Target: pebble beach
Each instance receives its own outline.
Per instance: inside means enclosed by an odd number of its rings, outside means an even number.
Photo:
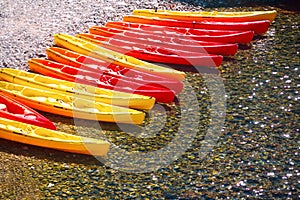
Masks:
[[[289,9],[272,1],[248,5],[234,4],[227,6],[222,3],[213,5],[209,0],[205,3],[198,1],[128,1],[76,0],[59,1],[1,0],[0,5],[0,68],[6,67],[29,71],[27,59],[46,56],[45,49],[53,45],[53,35],[57,33],[66,33],[72,35],[88,32],[89,27],[96,25],[104,25],[109,21],[121,21],[124,15],[130,15],[134,9],[152,8],[156,6],[163,9],[184,10],[250,11],[255,10],[277,10],[277,16],[265,35],[255,37],[251,44],[239,46],[238,53],[233,57],[225,58],[219,69],[207,70],[191,70],[175,66],[179,70],[186,71],[185,89],[176,102],[169,104],[156,104],[152,111],[147,112],[147,118],[142,126],[118,125],[110,123],[76,120],[43,112],[40,112],[56,124],[58,130],[73,134],[108,140],[116,147],[105,158],[73,154],[16,143],[0,139],[0,199],[7,199],[300,199],[300,177],[299,96],[299,51],[300,18],[299,11]]]

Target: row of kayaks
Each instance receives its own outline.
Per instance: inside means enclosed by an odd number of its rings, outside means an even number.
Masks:
[[[216,67],[221,65],[224,56],[234,56],[238,49],[238,44],[246,44],[251,42],[255,34],[265,34],[276,15],[276,11],[233,12],[180,12],[160,10],[134,10],[132,15],[124,16],[122,21],[107,22],[105,26],[94,26],[89,28],[89,33],[78,34],[76,37],[105,48],[146,61],[151,62],[189,66],[199,66]]]
[[[31,72],[7,68],[0,69],[0,126],[1,138],[23,143],[75,153],[105,156],[110,146],[109,142],[69,134],[57,131],[54,124],[36,110],[64,116],[98,121],[118,123],[143,124],[147,112],[154,106],[155,102],[171,103],[183,89],[184,72],[158,65],[155,63],[176,64],[190,66],[203,66],[212,67],[221,65],[224,56],[232,56],[237,52],[239,43],[249,43],[253,38],[254,34],[264,34],[276,15],[276,11],[227,13],[209,12],[181,12],[157,10],[135,10],[132,15],[124,17],[122,22],[109,22],[104,26],[95,26],[90,28],[88,33],[81,33],[74,36],[63,34],[54,34],[54,46],[46,49],[47,58],[33,58],[27,61]]]
[[[76,114],[77,118],[89,119],[107,122],[114,122],[140,124],[143,122],[145,114],[141,110],[150,110],[153,106],[155,102],[155,98],[136,94],[132,94],[109,90],[87,85],[53,78],[37,74],[9,68],[2,68],[0,71],[0,93],[5,94],[35,109],[63,116],[72,117]]]

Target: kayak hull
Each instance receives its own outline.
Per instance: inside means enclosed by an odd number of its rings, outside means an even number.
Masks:
[[[202,21],[204,20],[209,21],[228,22],[226,21],[241,22],[250,21],[269,20],[270,22],[274,21],[274,20],[276,16],[276,10],[266,11],[262,11],[240,12],[220,12],[214,11],[210,12],[204,11],[179,11],[163,10],[141,9],[137,9],[132,12],[133,15],[147,16],[152,17],[158,17],[166,19],[184,20],[191,21]]]
[[[155,32],[162,32],[176,34],[200,36],[204,35],[211,36],[220,36],[225,35],[238,33],[240,31],[230,30],[218,30],[200,29],[196,29],[186,28],[176,27],[160,26],[144,24],[136,23],[131,23],[119,21],[110,21],[105,24],[105,27],[112,28],[114,28],[124,30],[132,30],[139,31],[139,30]]]
[[[110,148],[110,143],[102,140],[98,140],[91,138],[77,136],[69,134],[40,127],[19,122],[6,119],[0,117],[0,138],[8,140],[25,144],[54,149],[61,151],[74,153],[98,156],[105,156]]]
[[[214,42],[233,43],[249,43],[253,40],[254,32],[250,30],[248,31],[243,31],[231,33],[231,34],[211,36],[209,35],[188,35],[176,34],[172,32],[154,32],[142,30],[136,31],[134,31],[130,29],[126,30],[122,30],[118,29],[105,27],[101,26],[95,26],[90,28],[90,33],[95,34],[100,34],[97,32],[105,31],[113,35],[125,35],[131,37],[156,39],[159,40],[168,40],[165,42],[178,41],[183,44],[188,44],[193,45],[198,44],[198,41]]]
[[[241,22],[233,22],[227,21],[229,22],[207,21],[189,21],[168,19],[164,19],[156,17],[148,17],[133,15],[123,16],[123,22],[137,23],[154,25],[163,26],[176,27],[180,27],[198,29],[207,29],[212,30],[210,29],[223,30],[237,30],[241,31],[250,30],[254,31],[255,34],[265,34],[267,31],[270,25],[270,21],[268,20],[253,21]]]

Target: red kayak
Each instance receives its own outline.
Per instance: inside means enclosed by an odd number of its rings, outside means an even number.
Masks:
[[[158,37],[161,38],[169,38],[169,40],[173,40],[175,39],[183,43],[194,45],[197,44],[197,41],[220,42],[227,43],[249,43],[253,40],[254,32],[252,31],[240,31],[236,33],[224,35],[212,36],[203,35],[201,36],[194,36],[179,34],[174,34],[166,32],[165,31],[166,35],[162,32],[154,32],[141,30],[137,31],[129,30],[123,30],[112,28],[101,26],[95,26],[90,28],[90,33],[97,34],[97,32],[102,30],[112,33],[117,34],[121,34],[132,37],[141,37],[152,38],[154,39]]]
[[[66,65],[52,61],[43,59],[36,58],[28,60],[28,63],[31,70],[42,74],[51,77],[79,83],[84,84],[95,86],[97,87],[135,94],[139,94],[147,96],[155,97],[157,102],[170,103],[174,100],[175,94],[173,90],[168,89],[164,87],[158,87],[147,85],[139,84],[132,81],[125,80],[115,77],[108,75],[102,74],[101,72],[97,73],[94,71],[89,71],[85,69],[78,68]]]
[[[213,42],[199,41],[193,45],[188,45],[180,43],[173,42],[171,43],[163,42],[159,40],[147,39],[143,38],[129,37],[124,35],[120,35],[120,34],[112,36],[109,32],[103,31],[103,33],[99,31],[99,32],[98,36],[102,38],[105,37],[108,42],[108,39],[110,43],[118,45],[128,44],[141,45],[148,45],[160,47],[170,49],[170,50],[175,52],[180,51],[185,51],[195,53],[202,53],[215,54],[227,56],[231,56],[235,55],[238,49],[238,45],[237,44],[227,43]]]
[[[226,33],[228,34],[210,34],[209,32],[206,34],[202,33],[201,35],[185,35],[177,32],[171,31],[153,31],[141,29],[136,30],[134,29],[128,29],[124,30],[124,29],[113,28],[107,27],[107,31],[109,31],[117,33],[121,33],[125,31],[132,32],[136,33],[136,32],[145,34],[161,36],[175,37],[186,40],[190,40],[214,42],[238,43],[248,43],[252,41],[254,35],[254,31],[230,31]]]
[[[97,35],[89,34],[79,34],[75,36],[93,43],[126,55],[132,56],[139,59],[152,62],[156,62],[160,63],[180,65],[197,66],[215,67],[221,65],[223,58],[221,55],[217,55],[201,53],[195,53],[183,51],[176,51],[160,47],[147,45],[143,44],[137,44],[126,42],[120,42],[116,43],[110,41],[105,38],[97,37]]]
[[[39,113],[27,106],[22,103],[15,100],[9,97],[2,92],[0,90],[0,117],[12,120],[17,121],[42,127],[54,130],[56,130],[56,126],[48,119]]]
[[[207,29],[212,30],[210,29],[219,30],[237,30],[241,31],[250,30],[254,31],[255,34],[265,34],[268,29],[270,25],[270,21],[268,20],[255,21],[243,22],[228,22],[206,21],[187,21],[181,20],[163,19],[156,17],[146,17],[133,15],[123,16],[123,21],[126,22],[135,23],[148,24],[161,26],[176,27],[180,27],[198,29]]]
[[[133,23],[117,21],[110,21],[112,22],[107,22],[105,26],[110,28],[114,28],[124,30],[143,31],[147,31],[153,33],[153,32],[157,34],[173,34],[178,35],[178,34],[194,36],[220,36],[224,35],[235,34],[240,32],[242,31],[234,30],[215,30],[201,29],[197,29],[178,27],[158,26],[154,25],[137,23]]]
[[[161,86],[168,88],[172,90],[176,93],[180,93],[183,88],[183,82],[177,80],[169,79],[168,78],[133,69],[120,66],[110,63],[91,57],[75,52],[65,49],[57,47],[49,47],[46,51],[48,59],[67,65],[86,70],[94,72],[99,74],[99,71],[101,74],[110,75],[122,79],[133,81],[144,85]]]

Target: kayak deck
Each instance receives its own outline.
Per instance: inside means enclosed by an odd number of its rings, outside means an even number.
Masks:
[[[0,117],[17,121],[42,127],[54,130],[56,130],[56,126],[48,119],[39,113],[22,103],[17,101],[2,93],[1,92],[0,101]]]

